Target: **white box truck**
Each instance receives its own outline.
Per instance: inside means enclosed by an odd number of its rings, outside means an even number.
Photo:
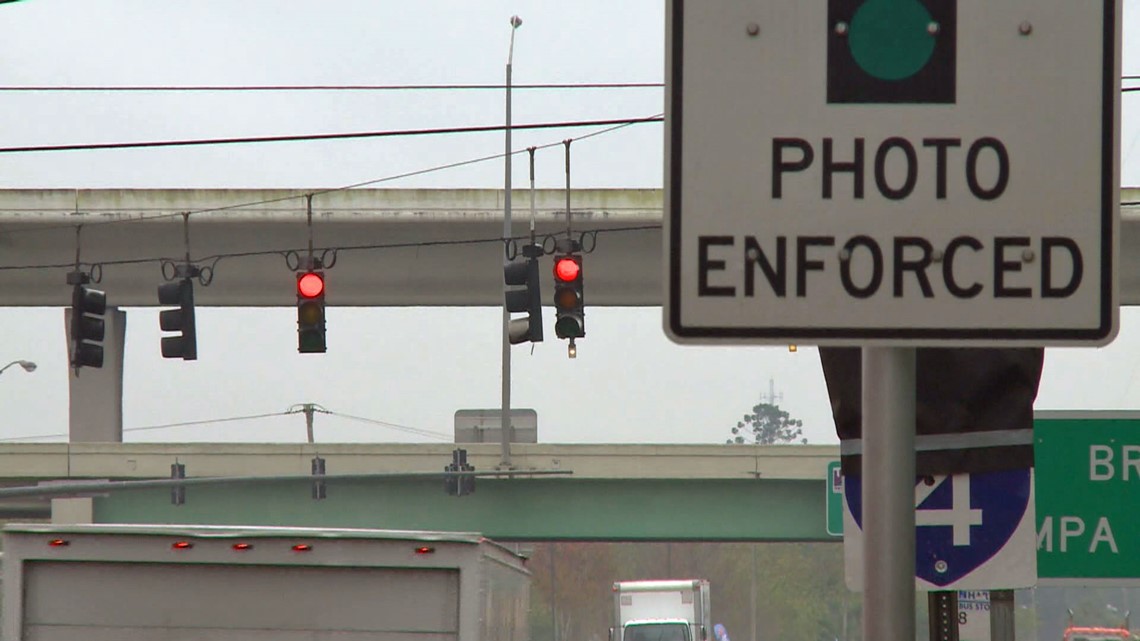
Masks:
[[[613,586],[615,615],[614,625],[611,629],[611,641],[709,641],[712,628],[710,609],[710,588],[708,580],[688,579],[684,580],[654,580],[615,582]]]
[[[264,527],[143,525],[37,525],[7,525],[3,531],[3,641],[526,641],[530,575],[521,556],[476,534],[342,529],[307,529]]]

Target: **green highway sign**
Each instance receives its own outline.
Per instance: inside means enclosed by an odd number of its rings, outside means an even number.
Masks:
[[[1038,539],[1038,576],[1042,584],[1114,585],[1133,582],[1140,577],[1140,411],[1065,411],[1061,412],[1037,412],[1035,416],[1035,486]]]
[[[843,480],[839,461],[828,462],[826,489],[826,529],[828,534],[834,536],[843,536]]]

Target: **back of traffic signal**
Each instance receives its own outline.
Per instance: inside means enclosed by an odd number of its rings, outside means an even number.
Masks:
[[[70,365],[77,370],[82,367],[102,368],[104,360],[103,342],[105,335],[105,316],[107,308],[107,301],[105,292],[88,287],[89,277],[79,272],[73,272],[68,275],[68,281],[73,287],[69,333],[71,358]]]

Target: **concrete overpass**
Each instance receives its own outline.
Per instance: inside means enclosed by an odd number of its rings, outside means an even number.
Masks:
[[[317,451],[326,460],[328,474],[438,473],[451,459],[452,444],[396,445],[61,443],[0,445],[0,483],[8,487],[66,480],[169,478],[173,462],[185,464],[186,478],[228,476],[255,477],[297,475],[296,479],[271,482],[188,486],[184,505],[172,505],[169,487],[121,490],[76,498],[0,500],[0,517],[10,519],[54,519],[66,522],[122,522],[250,524],[338,527],[368,527],[479,531],[498,540],[557,540],[839,541],[825,532],[826,463],[838,459],[838,446],[804,445],[773,446],[709,445],[586,445],[514,444],[511,455],[518,471],[571,471],[568,477],[477,478],[475,494],[458,498],[445,494],[441,477],[328,480],[326,499],[311,499],[310,461]],[[464,444],[477,471],[493,471],[499,460],[498,444]]]
[[[284,255],[287,250],[305,250],[309,238],[304,190],[190,190],[0,190],[0,298],[6,306],[70,306],[70,290],[64,279],[76,257],[76,229],[80,224],[81,263],[100,265],[108,303],[117,307],[156,306],[162,257],[181,262],[185,252],[182,212],[194,212],[189,219],[190,254],[203,265],[221,254],[212,284],[195,289],[195,303],[204,306],[294,306],[294,279]],[[502,306],[503,190],[411,190],[361,189],[319,194],[313,198],[313,238],[316,249],[341,248],[335,266],[328,270],[327,304],[349,306]],[[659,305],[661,301],[661,225],[662,197],[660,190],[575,190],[570,198],[574,231],[600,230],[596,251],[588,259],[590,305]],[[536,199],[538,235],[566,233],[565,191],[540,190]],[[529,192],[520,190],[513,193],[515,236],[529,235]],[[542,267],[550,274],[549,257]]]
[[[120,307],[155,306],[162,257],[180,261],[185,252],[182,212],[192,212],[189,226],[191,256],[205,265],[221,254],[212,285],[195,289],[196,304],[204,306],[293,306],[293,280],[283,252],[307,248],[306,193],[320,190],[162,190],[0,190],[0,298],[5,306],[65,306],[71,304],[65,276],[76,255],[76,226],[81,225],[81,263],[101,265],[109,304]],[[351,306],[419,306],[424,305],[501,306],[503,190],[474,189],[456,190],[357,189],[317,194],[313,199],[313,237],[317,249],[344,248],[329,275],[328,304]],[[656,306],[662,303],[662,191],[649,189],[573,189],[570,202],[574,231],[599,230],[596,250],[587,258],[589,305]],[[1140,305],[1140,188],[1121,190],[1121,304]],[[565,191],[556,189],[536,192],[538,235],[565,233]],[[514,235],[524,238],[529,232],[529,191],[513,191]],[[549,257],[542,266],[549,273]]]

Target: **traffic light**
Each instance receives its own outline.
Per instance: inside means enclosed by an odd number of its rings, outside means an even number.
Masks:
[[[327,498],[327,490],[324,478],[326,474],[326,460],[321,457],[317,456],[311,459],[311,472],[313,476],[320,477],[314,480],[311,485],[311,495],[314,500],[319,500]]]
[[[186,490],[184,485],[180,484],[175,484],[171,486],[171,503],[174,505],[181,505],[185,504],[186,496]],[[173,463],[171,466],[171,480],[186,479],[185,464],[179,463]]]
[[[323,271],[306,271],[297,275],[298,350],[299,353],[326,353],[325,299],[325,285]]]
[[[445,475],[444,483],[445,491],[448,495],[457,496],[462,496],[474,493],[475,489],[475,476],[471,474],[454,474],[458,472],[474,472],[475,467],[467,463],[467,451],[463,449],[457,449],[452,451],[452,463],[444,467],[444,471],[450,474]]]
[[[71,326],[72,360],[71,364],[75,367],[85,367],[102,368],[104,358],[102,342],[104,338],[105,328],[104,315],[106,311],[106,296],[103,291],[92,289],[82,284],[76,284],[73,288]]]
[[[504,265],[504,277],[507,286],[515,286],[514,290],[509,288],[505,292],[506,307],[509,312],[527,312],[527,318],[511,319],[508,326],[509,342],[515,344],[527,341],[540,343],[543,339],[542,315],[539,271],[537,258],[532,257],[522,260],[514,260]]]
[[[160,305],[177,305],[177,308],[159,311],[160,330],[167,332],[180,332],[179,335],[161,337],[161,355],[165,358],[181,358],[185,360],[197,360],[195,314],[193,292],[193,281],[189,277],[158,285],[158,296]]]
[[[572,339],[584,337],[584,302],[583,291],[582,258],[580,254],[570,253],[568,254],[556,254],[554,258],[554,274],[555,278],[554,301],[556,312],[555,332],[558,337]]]

